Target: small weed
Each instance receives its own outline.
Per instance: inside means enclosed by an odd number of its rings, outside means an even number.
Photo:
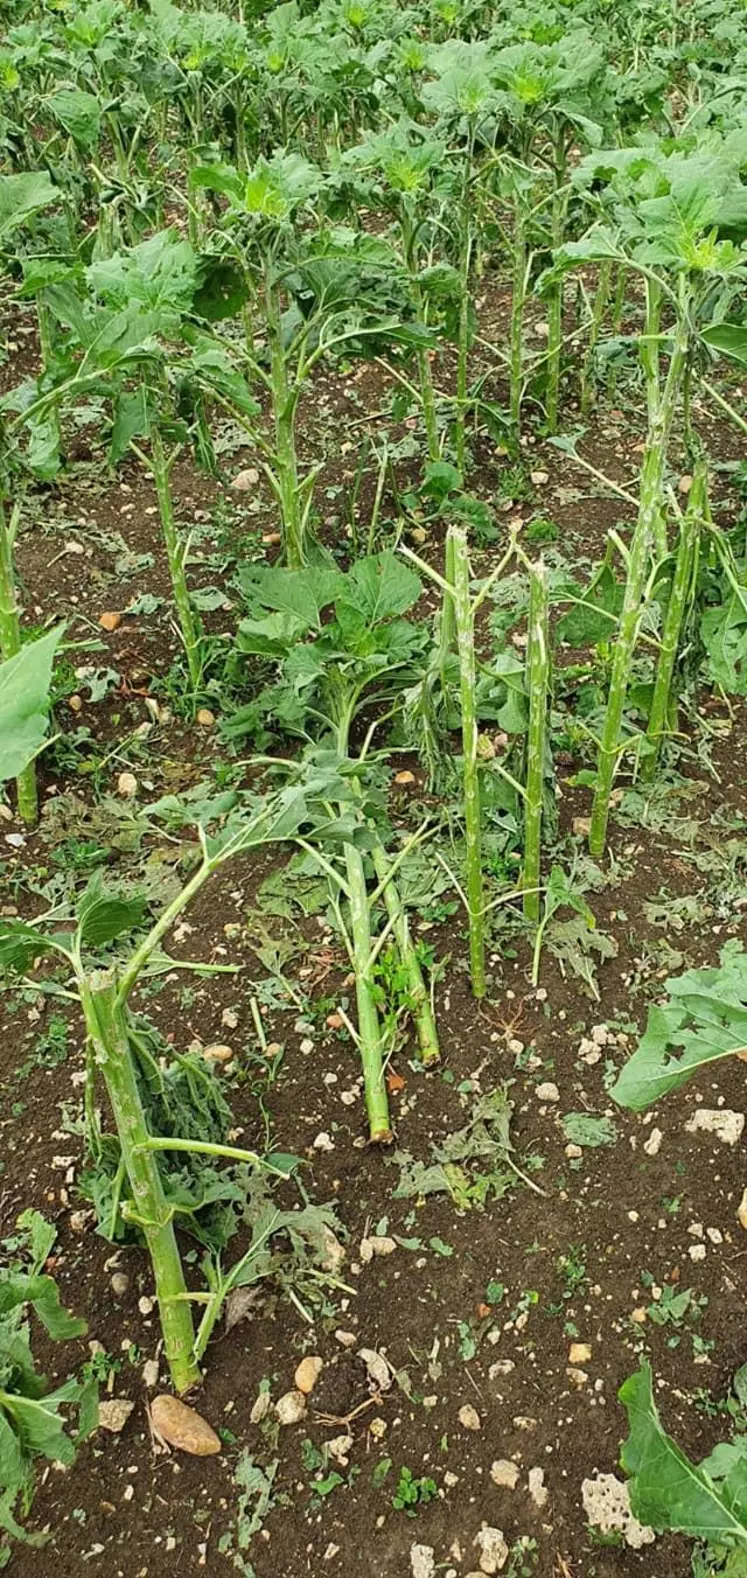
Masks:
[[[415,1477],[409,1467],[403,1466],[400,1471],[399,1481],[391,1503],[396,1510],[405,1510],[408,1516],[415,1516],[419,1507],[425,1505],[438,1495],[438,1487],[433,1479],[425,1476]]]

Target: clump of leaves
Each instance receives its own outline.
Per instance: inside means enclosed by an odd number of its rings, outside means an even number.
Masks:
[[[409,1517],[415,1516],[419,1507],[425,1505],[438,1495],[437,1483],[431,1478],[423,1476],[416,1477],[410,1468],[403,1466],[400,1471],[399,1479],[395,1493],[392,1498],[392,1504],[395,1509],[405,1511]]]
[[[400,1178],[394,1193],[395,1198],[423,1198],[431,1194],[446,1194],[458,1209],[484,1208],[488,1199],[501,1199],[518,1178],[528,1181],[512,1159],[513,1146],[510,1137],[510,1125],[513,1108],[504,1085],[475,1100],[468,1122],[449,1135],[445,1141],[431,1146],[431,1161],[425,1162],[402,1151],[395,1152],[393,1159],[400,1169]]]
[[[51,1339],[60,1341],[85,1335],[87,1323],[70,1315],[62,1306],[55,1280],[42,1271],[55,1242],[56,1232],[40,1213],[29,1209],[18,1219],[18,1234],[4,1246],[9,1250],[9,1263],[0,1269],[0,1528],[13,1537],[34,1544],[41,1544],[46,1536],[28,1535],[16,1520],[16,1509],[25,1517],[33,1500],[35,1460],[41,1457],[68,1467],[74,1460],[78,1443],[95,1428],[98,1421],[97,1389],[94,1381],[80,1382],[73,1377],[53,1390],[37,1368],[32,1349],[32,1317],[40,1322]],[[64,1409],[68,1406],[77,1410],[77,1430],[71,1434]],[[0,1567],[7,1564],[8,1547],[0,1543]]]

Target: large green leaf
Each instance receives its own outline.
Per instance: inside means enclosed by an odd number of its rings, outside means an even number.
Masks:
[[[197,258],[190,244],[172,228],[157,233],[138,245],[92,264],[87,271],[89,282],[96,294],[109,304],[122,309],[135,302],[152,309],[162,307],[185,311],[190,307],[196,286],[198,266]]]
[[[301,571],[280,568],[248,567],[240,575],[242,591],[252,611],[266,609],[293,616],[298,625],[308,630],[321,628],[321,613],[344,589],[347,581],[341,572],[323,567],[310,567]]]
[[[644,1361],[639,1372],[628,1379],[618,1393],[628,1413],[630,1433],[621,1451],[621,1465],[632,1478],[629,1486],[632,1511],[639,1520],[659,1531],[671,1530],[722,1545],[747,1548],[747,1464],[743,1442],[716,1449],[699,1467],[693,1464],[664,1431],[653,1396],[650,1365]]]
[[[12,1272],[0,1284],[0,1318],[25,1304],[31,1304],[51,1337],[55,1340],[63,1340],[84,1335],[87,1329],[86,1321],[68,1313],[61,1304],[58,1287],[53,1278],[42,1274],[30,1274],[23,1272]]]
[[[97,870],[78,902],[77,909],[79,934],[83,943],[90,947],[99,947],[107,944],[138,926],[142,921],[146,906],[146,900],[143,896],[125,897],[105,890],[102,873]]]
[[[747,587],[740,592],[734,591],[726,603],[718,607],[707,609],[702,616],[700,628],[701,639],[706,650],[706,668],[709,678],[729,694],[747,695]]]
[[[48,100],[47,104],[53,115],[70,135],[85,147],[93,147],[98,141],[101,130],[101,108],[95,96],[85,91],[76,89],[61,89]]]
[[[36,957],[49,950],[52,946],[51,942],[35,928],[20,921],[0,921],[0,970],[25,971]]]
[[[31,214],[55,201],[58,195],[57,190],[46,172],[31,172],[0,176],[0,240],[4,240],[16,229],[22,226]]]
[[[20,652],[0,665],[0,782],[15,777],[26,767],[42,746],[47,732],[49,693],[55,653],[63,632],[63,627],[59,626],[44,636],[23,646]]]
[[[747,325],[725,322],[713,325],[703,330],[702,335],[703,340],[712,348],[719,351],[742,364],[747,364]]]
[[[403,613],[413,606],[418,599],[422,589],[418,576],[391,551],[387,551],[358,560],[348,573],[345,587],[337,599],[338,604],[349,606],[364,618],[367,624],[373,625]]]
[[[620,1105],[639,1111],[649,1108],[668,1092],[680,1087],[698,1070],[716,1060],[747,1051],[747,957],[738,941],[732,940],[723,947],[719,966],[688,970],[682,976],[666,980],[667,1003],[650,1008],[646,1030],[637,1049],[619,1075],[610,1093]]]
[[[30,1455],[42,1455],[53,1461],[69,1466],[75,1460],[75,1446],[73,1441],[65,1432],[65,1422],[50,1404],[48,1399],[34,1400],[12,1393],[0,1391],[0,1407],[10,1419],[25,1452]]]

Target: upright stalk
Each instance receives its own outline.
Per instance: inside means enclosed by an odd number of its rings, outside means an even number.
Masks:
[[[387,880],[388,862],[384,851],[377,839],[372,848],[372,858],[376,875],[383,888],[383,895],[393,934],[403,966],[406,970],[412,1017],[417,1031],[421,1060],[426,1067],[439,1061],[440,1051],[436,1026],[420,963],[410,933],[408,918],[397,888],[393,880]]]
[[[13,519],[8,523],[3,499],[0,495],[0,658],[5,661],[13,657],[21,650],[22,642],[21,629],[15,584],[13,553],[15,529]],[[32,761],[16,779],[17,808],[19,816],[27,823],[36,823],[38,812],[38,795],[35,765]]]
[[[650,423],[642,469],[638,519],[630,547],[627,577],[613,656],[607,707],[600,740],[589,839],[589,852],[596,858],[602,855],[606,841],[610,797],[620,748],[620,733],[632,661],[637,638],[642,599],[648,573],[651,549],[661,514],[662,495],[668,440],[688,353],[689,323],[687,300],[683,298],[678,311],[668,374],[655,415]]]
[[[470,595],[470,567],[466,532],[459,526],[449,527],[453,557],[454,608],[460,669],[465,827],[467,854],[467,873],[466,892],[468,908],[471,982],[474,996],[481,999],[487,991],[485,965],[484,906],[481,855],[481,816],[476,705],[476,669],[474,645],[474,612]]]
[[[267,324],[270,352],[271,389],[275,436],[277,479],[286,562],[290,569],[304,568],[305,561],[304,525],[299,486],[295,434],[295,418],[296,402],[295,393],[289,386],[288,369],[282,335],[282,314],[277,288],[268,281],[267,290]]]
[[[429,460],[436,461],[440,458],[440,445],[435,394],[431,365],[428,351],[424,346],[417,349],[417,362],[421,397]],[[423,299],[420,285],[418,261],[417,232],[412,217],[404,205],[400,213],[400,228],[402,236],[404,257],[410,280],[413,299],[419,318],[423,319]]]
[[[363,1069],[365,1097],[371,1143],[388,1144],[392,1137],[385,1077],[380,1025],[372,988],[371,973],[372,943],[370,927],[369,906],[363,858],[359,850],[349,842],[345,843],[345,854],[352,940],[353,965],[356,981],[356,997],[361,1060]]]
[[[662,299],[661,285],[658,280],[645,277],[645,315],[644,334],[641,341],[639,354],[645,377],[648,421],[654,423],[661,395],[660,360],[661,307]],[[660,506],[654,528],[654,543],[658,559],[665,559],[667,552],[667,533],[665,513]]]
[[[93,1048],[95,1061],[104,1079],[114,1117],[122,1155],[134,1202],[131,1218],[142,1231],[151,1259],[167,1360],[175,1392],[183,1393],[200,1381],[200,1372],[194,1357],[194,1329],[192,1315],[173,1223],[173,1213],[167,1201],[156,1155],[147,1149],[150,1137],[140,1095],[127,1029],[126,1010],[116,1003],[117,985],[111,972],[96,972],[80,987],[87,1031]]]
[[[466,418],[467,410],[470,309],[469,287],[473,241],[472,200],[471,190],[474,159],[475,129],[474,120],[470,118],[464,178],[461,201],[460,309],[458,332],[456,394],[455,448],[456,465],[464,477],[466,464]]]
[[[688,601],[699,537],[707,506],[707,470],[705,462],[701,460],[696,465],[686,511],[681,524],[676,560],[668,604],[663,626],[652,699],[646,731],[646,748],[642,763],[641,776],[645,782],[654,778],[663,739],[670,725],[672,683]]]
[[[527,246],[522,194],[517,192],[514,210],[513,254],[513,277],[510,334],[510,420],[514,439],[517,443],[520,435],[521,408],[523,389],[523,350],[524,308],[526,296],[528,251]]]
[[[580,373],[580,409],[582,414],[587,414],[590,408],[593,384],[592,371],[594,358],[609,299],[612,279],[612,259],[605,259],[600,263],[598,280],[594,297],[589,335]]]
[[[558,430],[559,402],[562,344],[564,284],[562,277],[553,285],[548,312],[547,372],[546,414],[548,431],[553,434]],[[561,135],[554,175],[554,186],[551,215],[551,244],[553,251],[559,249],[563,242],[567,201],[565,189],[566,175],[566,159],[564,139]]]
[[[540,918],[540,893],[541,839],[550,662],[548,585],[545,565],[541,559],[530,567],[527,667],[529,698],[529,716],[524,813],[523,909],[525,917],[536,924]]]
[[[167,458],[159,426],[155,424],[151,437],[151,465],[156,491],[160,517],[177,615],[185,650],[191,684],[194,690],[199,689],[202,681],[202,665],[198,619],[190,599],[185,569],[186,551],[175,520],[170,478],[175,455]]]

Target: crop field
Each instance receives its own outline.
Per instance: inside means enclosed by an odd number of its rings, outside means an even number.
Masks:
[[[168,0],[3,0],[0,60],[0,1567],[20,1578],[680,1578],[747,1578],[747,1180],[742,1163],[747,1043],[747,19],[742,0],[298,0],[177,6]]]

